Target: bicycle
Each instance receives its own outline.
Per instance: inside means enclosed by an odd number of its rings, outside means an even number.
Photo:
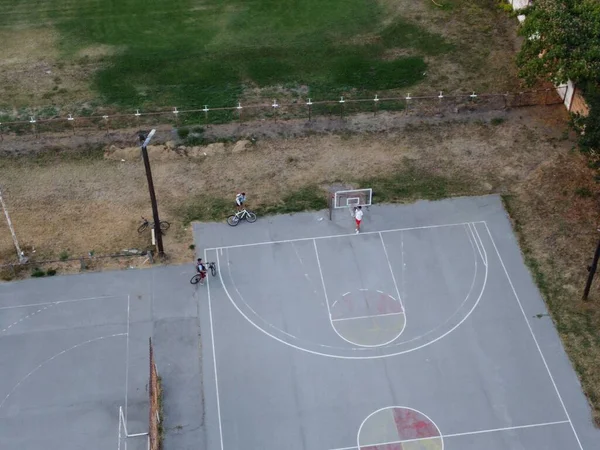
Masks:
[[[198,273],[194,275],[190,281],[191,284],[196,284],[200,283],[200,285],[204,285],[204,279],[206,276],[201,273]],[[206,264],[207,268],[210,270],[212,277],[216,276],[217,272],[216,265],[214,262],[210,262]]]
[[[137,231],[141,234],[149,228],[154,228],[154,222],[149,222],[148,219],[147,219],[142,216],[142,224],[138,227]],[[163,233],[164,235],[164,231],[168,230],[170,226],[170,223],[166,221],[160,221],[160,229]]]
[[[236,226],[241,220],[245,220],[250,223],[254,223],[257,219],[257,217],[255,213],[246,209],[237,212],[233,215],[228,216],[227,221],[228,225],[232,226]]]

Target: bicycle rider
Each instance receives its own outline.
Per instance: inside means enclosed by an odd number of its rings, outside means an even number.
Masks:
[[[207,272],[206,267],[202,260],[202,258],[198,258],[196,266],[196,270],[200,275],[202,281],[205,277],[206,279],[206,274]]]
[[[244,203],[246,199],[246,194],[243,192],[237,194],[235,199],[236,205],[238,212],[242,211],[244,208]]]

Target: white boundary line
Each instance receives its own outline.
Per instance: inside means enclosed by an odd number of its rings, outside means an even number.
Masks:
[[[221,412],[220,405],[219,390],[215,344],[213,320],[211,298],[209,277],[207,277],[207,288],[209,312],[210,326],[211,340],[213,359],[214,372],[215,380],[217,409],[219,430],[220,446],[221,450],[224,449],[222,425]],[[207,250],[204,250],[204,261],[207,261]],[[220,267],[219,256],[217,252],[217,262],[219,269]],[[219,276],[222,282],[221,270],[219,270]],[[227,294],[231,301],[231,298],[227,292]]]
[[[355,320],[373,318],[383,317],[387,316],[398,315],[402,315],[405,313],[403,312],[393,312],[391,313],[379,314],[360,316],[351,317],[347,317],[335,319],[330,319],[334,322],[341,321]]]
[[[130,323],[130,294],[127,297],[127,311],[126,348],[125,374],[125,421],[127,424],[128,416],[128,390],[129,368],[129,345]]]
[[[526,425],[507,427],[474,431],[470,432],[456,433],[437,436],[433,436],[428,438],[411,439],[407,440],[398,441],[382,442],[368,446],[380,446],[391,445],[426,440],[437,439],[441,438],[444,439],[448,438],[466,436],[498,432],[534,428],[565,424],[569,424],[568,419],[563,421],[559,421]],[[349,447],[342,447],[329,450],[359,450],[359,447],[355,446],[351,446]]]
[[[285,243],[298,242],[333,238],[350,237],[382,233],[388,233],[424,229],[428,229],[457,226],[463,226],[469,223],[486,223],[483,221],[478,221],[476,222],[468,222],[444,224],[402,228],[377,231],[372,231],[362,232],[358,235],[354,233],[312,237],[282,240],[258,242],[258,243],[241,244],[235,245],[207,248],[206,251],[226,249],[247,247],[267,245]]]
[[[497,255],[508,281],[512,291],[516,299],[525,321],[545,367],[549,376],[558,398],[560,402],[576,439],[580,450],[583,450],[583,447],[572,422],[569,414],[563,400],[555,381],[544,356],[540,346],[534,333],[521,302],[504,263],[487,224],[484,224]]]
[[[337,355],[313,350],[296,345],[272,334],[255,323],[248,316],[238,305],[233,299],[223,279],[221,270],[217,271],[224,291],[233,306],[244,319],[259,331],[277,341],[292,348],[311,354],[327,357],[334,359],[355,360],[367,360],[380,359],[410,353],[433,344],[447,336],[455,330],[467,320],[476,308],[481,300],[485,291],[489,272],[487,265],[484,265],[485,269],[484,278],[481,290],[474,304],[465,316],[456,324],[448,330],[434,339],[418,346],[402,351],[384,354],[365,356],[355,356]],[[217,251],[217,262],[220,268],[220,261],[218,252],[221,248],[215,248],[211,249],[206,249],[205,252],[210,250]],[[370,350],[367,348],[354,348],[353,351],[366,350]],[[346,350],[342,348],[335,348],[335,350]],[[477,275],[475,272],[473,284]],[[347,236],[356,236],[354,233]],[[227,250],[229,247],[221,247]],[[372,232],[371,234],[380,233],[378,232]],[[471,295],[469,291],[467,298]],[[476,223],[485,223],[483,222],[473,222]],[[430,227],[420,227],[423,228],[432,228]],[[314,238],[312,238],[302,240],[309,240]],[[468,237],[470,233],[466,233]],[[475,249],[473,245],[473,253]],[[440,226],[433,226],[436,228]]]
[[[484,256],[480,247],[480,243],[478,238],[475,234],[475,226],[470,223],[469,223],[467,227],[469,232],[472,236],[474,242],[476,246],[481,258],[483,263],[487,265],[487,262]]]
[[[401,304],[403,312],[406,314],[406,310],[399,291],[395,276],[393,272],[387,249],[384,242],[381,232],[378,232],[382,246],[390,272],[393,282],[398,298],[398,302]],[[405,327],[403,327],[403,329],[401,333],[403,332]],[[405,324],[406,326],[406,322],[405,320]]]
[[[51,302],[47,302],[31,304],[20,305],[10,306],[6,306],[0,307],[0,310],[14,309],[21,308],[41,306],[50,305],[56,305],[64,303],[70,303],[97,300],[126,297],[124,295],[112,295],[108,296],[104,296],[84,298],[65,300]]]

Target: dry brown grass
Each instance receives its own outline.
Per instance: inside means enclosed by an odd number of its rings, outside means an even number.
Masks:
[[[599,186],[594,180],[595,172],[589,168],[587,158],[576,152],[556,155],[537,168],[525,182],[515,187],[513,195],[506,200],[517,229],[528,264],[547,303],[567,351],[581,379],[584,391],[593,407],[595,423],[600,426],[600,332],[600,293],[597,282],[593,288],[588,302],[582,301],[581,297],[587,274],[587,267],[590,263],[599,237],[597,229],[599,224],[598,208]]]
[[[262,139],[242,153],[231,153],[233,144],[228,145],[224,153],[200,159],[178,156],[162,159],[153,154],[153,172],[162,218],[173,223],[164,242],[170,253],[184,259],[193,257],[187,248],[192,242],[190,230],[183,225],[182,210],[202,194],[230,201],[239,190],[246,190],[253,208],[278,202],[286,195],[308,185],[326,186],[338,182],[393,175],[407,167],[406,161],[423,173],[470,181],[469,193],[504,192],[507,187],[524,181],[530,172],[550,155],[563,151],[565,146],[556,144],[538,121],[533,125],[522,125],[519,115],[535,115],[534,111],[521,110],[512,114],[507,121],[497,126],[481,123],[447,123],[414,125],[386,134],[306,136],[294,139]],[[138,236],[136,229],[141,216],[151,217],[144,169],[140,160],[128,161],[89,158],[80,160],[59,155],[4,159],[0,164],[0,177],[16,230],[23,244],[36,249],[38,258],[55,258],[64,251],[71,255],[85,255],[92,250],[99,254],[118,252],[126,248],[145,248],[149,243],[149,235]],[[14,255],[9,233],[0,220],[0,257],[5,261]]]
[[[431,33],[440,34],[456,45],[458,51],[436,56],[430,61],[425,80],[415,87],[411,88],[411,92],[425,92],[430,93],[440,90],[448,93],[465,92],[471,90],[479,92],[500,92],[517,90],[519,83],[514,57],[519,45],[517,34],[517,22],[515,18],[497,8],[490,9],[490,2],[467,0],[437,1],[443,8],[437,7],[429,0],[378,0],[388,8],[390,20],[396,15],[417,24]],[[447,9],[452,9],[455,13],[448,19]]]
[[[90,74],[96,70],[100,60],[106,53],[100,55],[97,51],[82,55],[85,59],[85,64],[80,64],[83,59],[71,62],[61,61],[58,49],[59,33],[50,26],[6,29],[0,29],[0,42],[2,42],[2,58],[0,58],[0,96],[4,105],[12,105],[16,108],[24,107],[37,108],[38,113],[46,105],[58,104],[65,108],[74,103],[81,104],[94,98],[88,85]],[[19,111],[7,111],[16,115]]]

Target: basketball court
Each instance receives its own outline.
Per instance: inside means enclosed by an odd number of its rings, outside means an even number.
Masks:
[[[149,337],[154,336],[168,386],[182,382],[171,371],[165,359],[181,372],[180,367],[191,361],[198,367],[196,342],[184,343],[197,336],[197,318],[190,317],[190,311],[195,311],[197,302],[189,283],[190,267],[160,267],[155,269],[108,272],[37,279],[0,284],[0,432],[0,447],[4,450],[31,450],[50,449],[73,450],[146,450],[148,446],[149,412],[148,382],[149,372]],[[199,416],[200,395],[196,393],[191,406],[184,401],[177,402],[177,413],[171,413],[170,419],[179,421],[178,414],[187,410],[195,411],[190,416]],[[187,397],[195,390],[188,384],[186,388]],[[183,332],[183,343],[174,341]],[[174,354],[175,362],[165,356]]]
[[[589,407],[543,303],[525,267],[499,197],[464,198],[407,205],[374,205],[366,207],[360,234],[355,234],[349,207],[370,203],[371,192],[358,195],[344,193],[333,197],[331,211],[261,218],[254,224],[243,223],[235,229],[224,224],[195,224],[196,243],[207,261],[215,261],[220,272],[199,290],[206,443],[206,450],[260,449],[361,450],[420,450],[593,449],[600,441],[600,434],[592,425]]]

